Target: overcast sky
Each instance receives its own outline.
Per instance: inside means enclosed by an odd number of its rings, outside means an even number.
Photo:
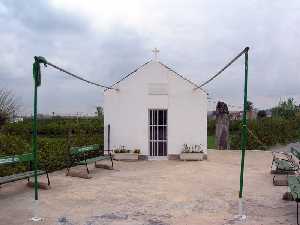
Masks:
[[[125,75],[152,58],[151,50],[155,47],[160,49],[159,60],[196,83],[201,83],[216,72],[245,47],[249,46],[249,98],[257,108],[267,108],[277,104],[279,100],[293,96],[298,104],[300,100],[300,80],[299,71],[300,49],[300,1],[252,0],[247,1],[233,0],[222,1],[214,0],[174,0],[164,1],[160,0],[92,1],[66,0],[41,1],[19,0],[0,0],[0,87],[12,90],[19,98],[25,113],[31,113],[32,101],[32,68],[33,56],[41,55],[53,62],[94,81],[108,85]],[[93,113],[96,106],[103,104],[103,90],[70,78],[55,70],[48,68],[43,70],[42,85],[39,89],[39,112],[73,113],[80,112]],[[229,104],[242,106],[243,74],[243,58],[241,58],[217,80],[205,87],[212,98],[216,100],[223,100]],[[210,102],[210,109],[215,106]]]

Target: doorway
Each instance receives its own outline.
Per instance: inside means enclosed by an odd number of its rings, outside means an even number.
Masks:
[[[167,155],[167,146],[168,120],[168,114],[166,109],[149,109],[149,117],[148,115],[149,121],[149,156],[152,157],[166,157]]]

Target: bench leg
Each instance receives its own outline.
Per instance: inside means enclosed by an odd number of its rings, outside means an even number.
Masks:
[[[86,169],[88,174],[89,174],[89,171],[87,163],[84,165],[86,165]]]
[[[298,211],[299,213],[298,201],[296,201],[297,205],[297,225],[299,225],[299,216]]]
[[[46,169],[46,174],[48,182],[48,186],[50,186],[50,181],[48,171]]]
[[[113,169],[113,158],[110,152],[110,156],[112,167]]]
[[[69,161],[71,162],[68,162],[67,167],[67,171],[66,176],[68,176],[70,172],[71,168],[73,165],[73,161]]]
[[[70,172],[70,168],[68,167],[67,166],[67,171],[66,176],[68,176]]]

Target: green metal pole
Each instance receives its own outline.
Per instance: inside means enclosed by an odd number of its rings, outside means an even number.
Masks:
[[[34,105],[33,112],[34,110],[33,123],[33,131],[32,148],[34,163],[34,184],[35,196],[35,200],[38,200],[38,186],[37,165],[38,158],[37,157],[37,92],[39,80],[38,76],[40,76],[37,74],[40,74],[40,69],[39,62],[36,58],[33,67],[34,88]]]
[[[244,170],[245,150],[246,150],[247,140],[248,133],[247,132],[247,114],[246,116],[247,110],[247,98],[248,78],[248,55],[249,47],[246,47],[245,50],[245,72],[244,91],[244,103],[243,120],[242,131],[241,150],[241,160],[240,179],[240,183],[239,198],[241,199],[243,196],[243,188]]]

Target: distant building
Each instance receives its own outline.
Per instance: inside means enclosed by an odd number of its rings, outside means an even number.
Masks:
[[[24,118],[23,120],[23,117],[15,117],[11,118],[10,122],[12,123],[23,122]]]
[[[242,120],[243,112],[241,111],[231,111],[230,110],[229,115],[230,120]]]
[[[267,109],[266,111],[265,109],[266,115],[266,117],[272,117],[272,110],[271,109]]]

